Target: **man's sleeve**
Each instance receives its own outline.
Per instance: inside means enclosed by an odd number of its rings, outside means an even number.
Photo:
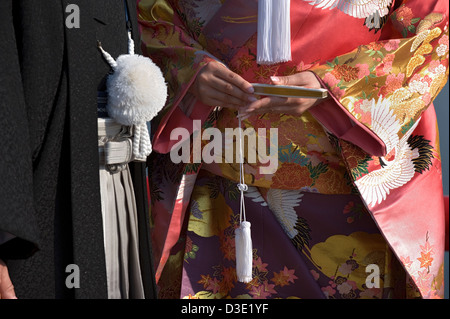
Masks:
[[[34,220],[32,167],[27,116],[23,91],[19,53],[20,41],[15,40],[20,36],[20,30],[15,29],[16,15],[15,16],[13,0],[0,1],[0,108],[1,112],[0,123],[2,134],[0,141],[0,232],[6,232],[15,237],[0,246],[0,258],[4,259],[15,258],[24,258],[29,256],[37,249],[37,228]]]

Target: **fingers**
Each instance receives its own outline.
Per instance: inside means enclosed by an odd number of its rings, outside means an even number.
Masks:
[[[212,105],[219,106],[223,108],[227,108],[231,109],[236,110],[242,107],[241,105],[226,103],[225,103],[221,100],[216,99],[212,98],[211,98],[207,104],[208,105]]]
[[[253,96],[254,90],[251,84],[235,73],[218,63],[210,63],[203,68],[197,76],[195,84],[195,95],[205,104],[210,105],[227,107],[229,105],[235,107],[247,105],[248,103],[256,101],[256,97]]]
[[[17,299],[16,295],[15,294],[14,287],[9,276],[8,270],[6,264],[2,261],[0,259],[0,299]]]
[[[278,85],[289,85],[290,78],[289,77],[289,76],[280,77],[278,76],[272,76],[270,78],[273,83],[273,84]]]
[[[276,112],[282,106],[286,106],[290,107],[288,98],[278,97],[265,97],[252,103],[245,107],[243,107],[240,113],[242,114],[253,113],[261,114],[262,113]]]
[[[321,101],[320,100],[301,98],[266,97],[265,97],[255,102],[253,102],[247,106],[242,108],[239,113],[241,120],[248,118],[253,114],[272,113],[280,113],[292,115],[300,115]],[[274,85],[285,85],[300,86],[312,88],[320,88],[321,86],[314,73],[309,71],[305,71],[288,76],[276,76],[270,77]]]
[[[255,114],[271,113],[275,113],[291,115],[296,115],[298,116],[302,114],[318,102],[314,99],[293,98],[273,97],[265,97],[240,109],[238,117],[242,120],[244,120]]]
[[[221,78],[221,79],[237,88],[245,94],[253,94],[254,92],[253,86],[247,81],[242,78],[242,77],[228,69],[222,66],[219,67],[221,68],[217,68],[215,72],[214,72],[217,77]]]
[[[320,88],[321,86],[314,73],[309,71],[305,71],[288,76],[275,76],[271,77],[273,84],[280,85],[284,85],[301,86],[311,88]]]
[[[259,100],[253,95],[254,91],[253,86],[247,81],[237,74],[230,70],[220,63],[210,62],[198,74],[191,92],[201,101],[207,105],[214,106],[218,106],[235,109],[240,109],[240,117],[245,117],[251,113],[265,113],[269,112],[274,113],[301,114],[310,107],[314,105],[314,102],[299,99],[276,97],[263,98]],[[271,77],[273,83],[279,85],[292,85],[309,87],[314,88],[320,87],[320,83],[317,79],[314,73],[307,71],[288,76]]]
[[[203,86],[203,90],[206,91],[202,93],[206,96],[224,102],[228,104],[241,105],[247,105],[248,103],[256,101],[255,97],[249,94],[244,92],[237,86],[218,77],[214,77],[209,81],[208,85]]]

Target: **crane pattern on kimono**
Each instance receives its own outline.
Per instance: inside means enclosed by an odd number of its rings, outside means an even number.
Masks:
[[[393,0],[303,0],[316,7],[323,9],[332,9],[336,8],[346,14],[355,18],[365,19],[364,25],[371,30],[379,31],[387,21],[388,14],[392,5]]]
[[[404,185],[410,181],[414,176],[416,172],[420,173],[428,168],[431,163],[430,161],[431,153],[427,141],[419,137],[411,135],[420,122],[420,117],[409,129],[403,137],[399,138],[397,133],[401,128],[401,124],[395,117],[390,107],[390,100],[381,98],[378,102],[372,100],[372,113],[373,131],[382,139],[386,146],[387,154],[395,150],[395,156],[392,160],[385,157],[379,158],[381,166],[380,169],[371,172],[354,182],[369,207],[379,204],[387,198],[391,191]]]
[[[311,229],[306,220],[298,215],[295,209],[301,202],[304,194],[299,190],[274,189],[272,188],[268,190],[266,197],[267,197],[267,202],[262,196],[257,187],[249,186],[245,196],[252,199],[252,201],[258,203],[263,206],[268,206],[270,210],[271,210],[285,232],[296,247],[301,250],[309,245],[310,236]]]

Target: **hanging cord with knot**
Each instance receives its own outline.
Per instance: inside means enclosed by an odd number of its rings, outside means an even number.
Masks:
[[[251,224],[246,219],[244,195],[244,192],[248,190],[248,187],[245,183],[243,150],[242,133],[241,120],[239,117],[239,152],[240,156],[239,160],[240,170],[240,179],[237,185],[241,195],[240,198],[240,225],[235,231],[236,262],[236,272],[238,281],[247,283],[253,280],[252,274],[253,252],[250,228]]]
[[[242,132],[241,122],[241,118],[239,117],[238,122],[239,120],[239,158],[240,174],[240,178],[239,182],[237,186],[240,192],[241,197],[240,198],[240,223],[241,223],[246,220],[245,207],[244,196],[244,192],[248,191],[248,187],[245,183],[244,161],[243,154]]]

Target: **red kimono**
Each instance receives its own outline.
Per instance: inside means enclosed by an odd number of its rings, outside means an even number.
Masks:
[[[246,180],[253,187],[247,197],[274,213],[283,229],[297,248],[302,249],[314,280],[323,275],[335,285],[319,284],[319,289],[326,297],[335,296],[338,275],[325,272],[317,247],[342,230],[331,231],[325,238],[309,240],[313,222],[302,214],[300,200],[306,203],[312,194],[320,194],[322,199],[313,205],[326,201],[330,213],[335,210],[345,214],[359,210],[368,212],[381,237],[388,245],[422,298],[443,298],[444,222],[444,211],[438,129],[432,102],[448,79],[449,44],[448,31],[448,2],[439,0],[380,1],[296,0],[291,2],[291,35],[292,61],[273,65],[257,65],[256,60],[256,27],[257,1],[219,0],[162,1],[140,0],[139,7],[143,51],[163,69],[170,89],[169,102],[157,121],[154,144],[153,170],[171,171],[171,176],[150,175],[154,229],[155,259],[159,281],[170,258],[178,253],[178,261],[185,264],[180,271],[182,296],[205,297],[204,291],[210,291],[209,297],[222,298],[258,294],[274,297],[288,284],[293,284],[303,269],[279,268],[271,280],[263,278],[233,295],[232,290],[238,286],[234,277],[194,273],[192,258],[200,259],[201,245],[208,246],[205,238],[219,238],[224,260],[234,262],[234,257],[226,254],[227,226],[233,228],[232,217],[237,214],[232,203],[233,198],[226,189],[205,191],[205,179],[211,181],[215,175],[222,178],[222,184],[239,180],[238,163],[190,163],[178,165],[168,165],[170,150],[179,141],[171,139],[171,132],[180,126],[192,133],[194,120],[201,120],[203,128],[214,126],[222,132],[228,127],[237,127],[236,113],[203,105],[187,92],[198,71],[207,63],[218,60],[250,82],[270,83],[270,76],[291,74],[308,70],[316,74],[331,97],[299,117],[271,114],[251,117],[243,123],[250,128],[277,128],[279,136],[278,171],[267,176],[257,170],[260,163],[246,166]],[[213,223],[224,223],[218,232],[202,207],[208,198],[217,199],[217,191],[224,196],[224,200],[206,205],[217,214],[231,214]],[[290,196],[293,204],[288,209],[297,213],[294,217],[278,216],[287,212],[276,209],[274,193]],[[339,291],[357,291],[363,297],[365,286],[355,284]],[[176,246],[184,239],[184,258],[180,257]],[[285,286],[280,283],[281,274],[291,274]],[[183,288],[188,278],[200,286]],[[297,228],[289,229],[288,218],[294,218]],[[356,228],[343,233],[350,237],[359,232]],[[254,262],[262,262],[258,253],[262,251],[261,246],[254,257]],[[298,225],[301,218],[306,218],[302,233]],[[222,288],[212,288],[213,276]],[[255,273],[269,268],[255,265]],[[337,208],[341,198],[345,198],[342,208]],[[347,267],[335,267],[345,274]]]

